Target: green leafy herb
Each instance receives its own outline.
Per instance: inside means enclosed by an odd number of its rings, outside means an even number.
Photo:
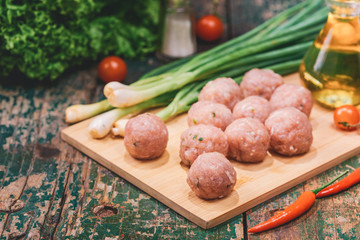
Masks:
[[[216,113],[214,112],[212,112],[213,117],[216,117]]]
[[[30,78],[43,79],[55,79],[68,68],[89,61],[93,61],[108,55],[118,55],[125,58],[140,58],[149,53],[154,51],[157,38],[158,13],[161,1],[153,0],[124,0],[120,1],[108,0],[85,0],[79,1],[57,0],[46,0],[38,1],[24,0],[22,1],[3,1],[0,8],[0,76],[7,76],[12,72],[18,70]]]
[[[203,138],[201,137],[197,140],[202,141],[203,141]]]
[[[192,119],[194,124],[198,124],[197,123],[196,119]]]
[[[196,134],[195,136],[194,134],[193,140],[195,140],[198,136],[198,134]]]

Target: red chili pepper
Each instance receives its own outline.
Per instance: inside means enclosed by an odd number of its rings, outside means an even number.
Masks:
[[[358,183],[360,183],[360,168],[357,169],[346,177],[340,181],[334,184],[327,187],[316,194],[316,198],[320,198],[335,194],[347,189],[354,185]]]
[[[249,233],[256,233],[268,230],[277,227],[286,223],[292,220],[301,215],[309,209],[314,203],[316,199],[316,194],[326,187],[328,186],[341,177],[349,171],[346,171],[328,183],[314,190],[310,191],[306,191],[302,193],[296,201],[287,208],[266,221],[257,225],[253,227],[248,230]]]

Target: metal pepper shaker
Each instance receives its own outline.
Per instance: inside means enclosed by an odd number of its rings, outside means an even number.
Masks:
[[[195,53],[197,49],[196,45],[195,24],[194,13],[189,0],[164,0],[162,5],[161,22],[160,26],[161,28],[160,34],[161,34],[159,46],[157,52],[157,57],[161,60],[167,61],[185,57],[189,56]]]

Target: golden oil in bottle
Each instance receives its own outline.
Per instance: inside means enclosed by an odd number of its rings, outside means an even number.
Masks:
[[[360,1],[345,0],[328,0],[327,3],[330,10],[326,24],[319,34],[313,45],[309,49],[305,55],[299,70],[301,79],[306,87],[312,92],[314,99],[325,107],[334,108],[346,104],[356,105],[360,104],[360,26],[359,22],[360,8]]]

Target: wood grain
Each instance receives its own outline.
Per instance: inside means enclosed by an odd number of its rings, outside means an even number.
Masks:
[[[247,235],[245,230],[270,216],[275,212],[293,203],[304,190],[310,190],[320,186],[344,170],[351,170],[360,167],[360,155],[355,156],[332,168],[280,194],[236,217],[211,229],[205,230],[197,226],[111,171],[79,152],[71,146],[60,140],[59,131],[67,127],[63,120],[64,109],[72,104],[97,102],[103,98],[102,92],[103,84],[96,77],[96,69],[86,65],[84,71],[72,70],[51,84],[36,84],[28,79],[21,79],[17,82],[0,80],[0,199],[5,199],[6,203],[21,201],[25,204],[23,208],[15,212],[4,211],[0,208],[0,240],[13,239],[174,239],[357,239],[360,234],[360,186],[355,186],[344,192],[335,196],[318,200],[310,211],[301,217],[281,227],[256,235]],[[223,20],[227,19],[228,33],[232,38],[259,24],[265,19],[300,0],[267,0],[243,1],[225,0],[232,6],[222,13],[223,6],[219,6],[219,13]],[[151,56],[144,61],[126,60],[129,70],[126,84],[130,83],[149,70],[161,65]],[[117,209],[118,213],[114,215],[96,215],[92,209],[105,204]],[[206,13],[203,8],[211,9],[209,1],[200,0],[195,3],[197,13]],[[207,44],[198,50],[211,48],[212,44]],[[24,179],[31,183],[26,185]],[[22,188],[26,189],[21,193]]]
[[[359,216],[360,202],[357,196],[360,190],[360,186],[355,186],[345,191],[333,196],[317,200],[310,210],[296,219],[284,225],[274,229],[257,234],[249,234],[247,238],[252,240],[259,239],[357,239],[360,233]],[[247,229],[271,217],[277,212],[287,207],[297,200],[300,194],[305,191],[314,189],[324,184],[334,178],[341,173],[347,170],[352,171],[360,166],[358,156],[355,156],[329,170],[324,172],[313,178],[257,206],[247,212]]]
[[[302,0],[258,0],[254,1],[229,1],[229,6],[227,14],[231,15],[231,19],[230,23],[231,25],[229,30],[232,37],[240,35],[250,30],[284,10],[298,3],[302,2]]]
[[[313,128],[314,142],[310,151],[304,155],[289,158],[272,153],[261,164],[243,164],[232,161],[238,176],[238,181],[233,192],[227,198],[211,201],[205,201],[196,197],[186,184],[187,168],[181,165],[178,154],[181,134],[187,127],[185,114],[174,119],[167,123],[169,134],[169,141],[167,150],[160,159],[149,161],[139,161],[134,159],[128,154],[123,146],[122,139],[113,138],[109,136],[100,140],[92,139],[87,130],[88,125],[91,119],[74,125],[63,130],[61,135],[63,139],[101,164],[110,169],[163,203],[203,228],[211,228],[282,192],[331,167],[356,154],[360,149],[357,143],[360,139],[360,135],[338,130],[333,127],[331,117],[332,112],[315,105],[310,118]],[[286,82],[299,83],[298,73],[286,77]]]

